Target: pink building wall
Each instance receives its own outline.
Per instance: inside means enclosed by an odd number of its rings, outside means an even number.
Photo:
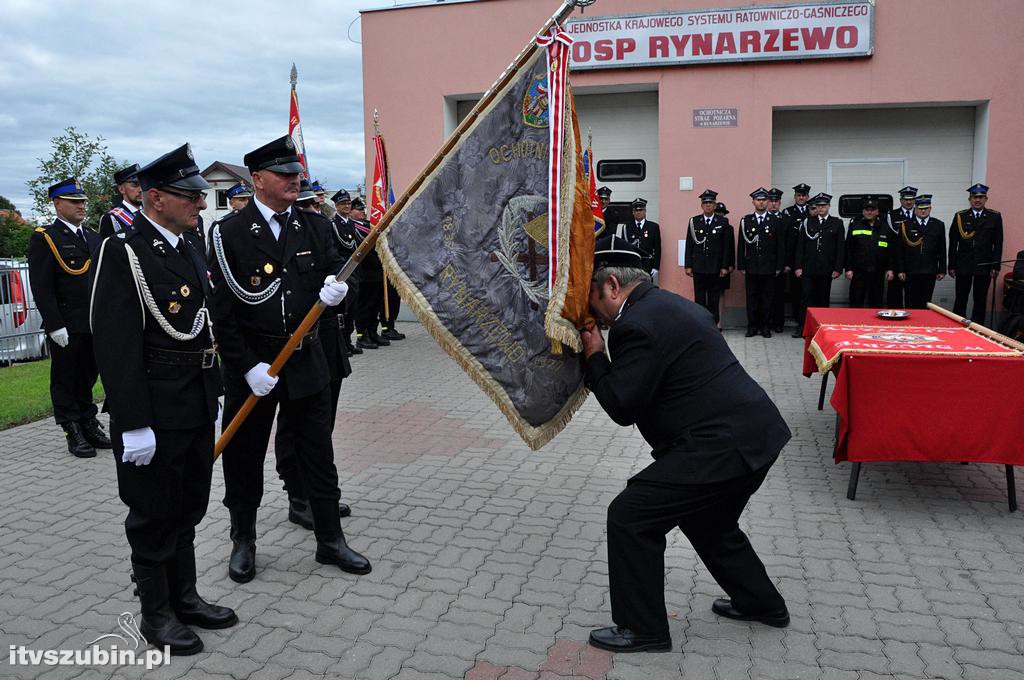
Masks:
[[[1020,153],[1024,130],[1024,2],[1015,0],[876,0],[874,55],[868,58],[765,62],[572,72],[574,87],[656,84],[659,93],[660,199],[659,219],[665,248],[661,286],[690,296],[691,282],[675,264],[675,242],[685,237],[686,219],[699,211],[696,196],[704,187],[714,187],[727,198],[734,218],[750,210],[742,198],[758,185],[771,185],[772,117],[774,107],[792,107],[969,103],[989,102],[987,164],[975,179],[991,186],[989,207],[1002,211],[1006,230],[1004,259],[1024,248],[1024,231],[1017,225],[1010,198],[1024,182]],[[550,0],[487,0],[473,3],[445,4],[363,13],[362,26],[367,178],[373,171],[372,111],[379,108],[395,185],[399,190],[412,181],[441,145],[444,135],[444,96],[484,92],[559,4]],[[699,0],[600,0],[587,9],[586,17],[739,6],[741,2]],[[692,107],[737,107],[741,120],[738,128],[696,129],[690,125]],[[735,278],[726,304],[743,306],[742,284]],[[678,177],[693,176],[695,191],[678,191]]]

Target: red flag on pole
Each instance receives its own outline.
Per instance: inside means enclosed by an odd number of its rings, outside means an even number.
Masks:
[[[376,133],[373,139],[375,148],[375,163],[370,201],[369,220],[374,227],[378,224],[394,201],[394,195],[388,166],[384,141],[377,127],[377,113],[375,109],[374,114],[374,122]]]
[[[301,161],[304,168],[303,177],[309,179],[308,167],[301,128],[296,88],[297,78],[297,71],[293,62],[291,73],[291,91],[289,121],[288,133],[296,147],[297,153]]]

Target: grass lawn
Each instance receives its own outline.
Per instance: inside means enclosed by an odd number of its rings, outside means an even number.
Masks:
[[[0,430],[40,419],[52,413],[52,408],[49,391],[50,359],[25,363],[0,368]],[[94,399],[102,399],[104,390],[98,380],[93,391]]]

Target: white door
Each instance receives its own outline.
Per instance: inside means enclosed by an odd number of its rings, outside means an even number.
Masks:
[[[813,194],[823,190],[837,197],[843,193],[885,193],[895,197],[899,188],[909,184],[933,196],[933,216],[948,225],[954,212],[967,206],[966,189],[973,181],[975,106],[917,107],[915,108],[779,110],[773,114],[772,184],[787,192],[783,206],[791,204],[791,187],[801,182],[811,185]],[[948,278],[937,285],[933,301],[950,309],[953,302],[953,284]],[[833,304],[847,304],[846,285],[838,282],[833,288]]]

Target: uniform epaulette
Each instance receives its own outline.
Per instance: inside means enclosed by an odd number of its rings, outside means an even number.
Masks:
[[[34,231],[38,233],[45,233],[46,231],[45,227],[43,227],[39,226],[41,227],[36,227]]]

